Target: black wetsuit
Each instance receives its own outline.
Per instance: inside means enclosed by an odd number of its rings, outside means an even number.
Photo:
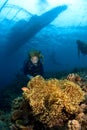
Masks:
[[[40,61],[36,64],[38,65],[34,65],[30,60],[26,62],[24,66],[24,74],[27,75],[29,74],[30,75],[34,77],[34,76],[39,75],[43,76],[44,71],[43,70],[43,66],[41,62]]]

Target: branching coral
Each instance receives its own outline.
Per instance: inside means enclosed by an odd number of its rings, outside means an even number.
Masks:
[[[69,116],[68,115],[77,113],[78,111],[79,106],[80,102],[82,102],[84,98],[84,94],[80,87],[76,84],[68,80],[62,80],[52,79],[46,80],[42,77],[40,76],[36,76],[27,84],[27,88],[23,88],[22,90],[24,91],[23,95],[25,99],[28,102],[32,109],[33,113],[36,117],[37,119],[43,123],[48,125],[50,127],[57,125],[62,125],[64,121],[68,120]]]

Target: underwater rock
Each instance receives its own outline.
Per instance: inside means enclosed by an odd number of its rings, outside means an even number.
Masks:
[[[5,122],[0,120],[0,130],[9,130]]]
[[[10,119],[10,113],[6,113],[6,112],[0,110],[0,130],[9,130],[9,125],[11,120]]]
[[[23,121],[21,120],[17,120],[16,123],[16,125],[19,129],[24,130],[33,130],[32,127],[33,126],[25,126]]]

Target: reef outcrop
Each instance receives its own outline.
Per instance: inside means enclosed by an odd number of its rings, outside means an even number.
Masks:
[[[36,119],[42,123],[47,125],[48,127],[52,127],[57,125],[60,126],[64,125],[64,123],[68,121],[70,119],[74,118],[79,112],[80,107],[80,103],[83,102],[84,98],[84,93],[78,84],[75,83],[66,79],[62,80],[55,79],[50,79],[46,80],[42,77],[41,76],[37,76],[32,79],[32,80],[28,82],[27,87],[22,88],[23,92],[23,96],[25,101],[28,103],[31,108],[32,112]]]

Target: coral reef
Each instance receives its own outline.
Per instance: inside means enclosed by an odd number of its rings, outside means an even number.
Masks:
[[[68,130],[86,130],[87,128],[87,105],[85,104],[81,104],[80,107],[79,111],[75,118],[76,119],[70,120],[68,122]]]
[[[87,91],[87,81],[86,76],[84,76],[81,78],[82,77],[78,74],[76,73],[72,73],[67,76],[67,80],[71,81],[78,84],[78,86],[79,84],[83,91],[84,90],[86,93]]]
[[[10,114],[8,113],[6,113],[0,110],[0,130],[9,130],[10,117]]]
[[[81,81],[81,77],[77,74],[72,73],[68,75],[67,78],[69,80],[75,82]]]
[[[78,86],[79,84],[82,90],[83,90],[85,94],[85,98],[84,102],[80,104],[80,107],[78,113],[75,118],[75,120],[77,120],[79,125],[81,126],[81,130],[86,130],[87,128],[87,80],[85,76],[82,77],[82,79],[79,75],[72,73],[73,74],[69,74],[67,77],[68,80],[73,81],[73,82],[78,84]],[[72,129],[70,129],[72,127],[69,127],[71,125],[68,125],[68,128],[71,130],[74,130],[74,126],[73,128],[74,124],[73,123],[70,124],[73,124]],[[80,78],[75,78],[78,77]],[[79,80],[74,80],[77,79]],[[80,129],[79,127],[78,130]],[[84,74],[83,72],[82,74]],[[70,121],[72,122],[72,120]]]
[[[74,120],[69,120],[68,124],[68,128],[70,129],[67,130],[81,130],[81,126],[79,122],[77,121],[79,120],[72,119]]]
[[[68,121],[71,117],[71,115],[75,116],[78,113],[80,106],[79,104],[84,100],[84,93],[81,89],[79,85],[75,84],[75,83],[65,79],[65,80],[50,79],[46,80],[42,77],[40,76],[36,76],[36,77],[32,79],[32,80],[28,82],[27,87],[26,89],[26,87],[22,89],[24,91],[23,96],[24,98],[28,103],[32,110],[32,112],[36,119],[45,124],[49,127],[52,127],[57,125],[59,126],[64,124],[64,122]]]
[[[22,97],[17,97],[19,98],[14,99],[12,103],[11,116],[11,120],[10,129],[13,130],[20,130],[18,129],[25,130],[32,130],[30,125],[29,125],[31,121],[30,120],[32,115],[31,110],[31,109],[27,103]]]
[[[28,81],[23,75],[19,74],[15,80],[14,83],[9,86],[1,91],[0,96],[1,96],[0,100],[2,104],[0,104],[0,129],[11,130],[69,130],[80,129],[79,125],[80,127],[81,125],[81,130],[86,130],[87,128],[87,75],[86,77],[87,72],[85,71],[80,71],[82,72],[71,73],[70,75],[62,73],[62,75],[58,74],[59,76],[57,78],[61,80],[54,79],[56,78],[51,78],[47,80],[39,76],[38,76],[34,78],[29,82]],[[49,76],[51,77],[55,77],[57,76]],[[27,83],[27,87],[22,87],[23,86],[26,86]],[[23,98],[22,96],[22,92],[23,91]],[[22,91],[21,91],[21,86],[22,90]],[[86,98],[85,99],[85,100],[82,99]],[[10,111],[11,108],[11,113]]]

